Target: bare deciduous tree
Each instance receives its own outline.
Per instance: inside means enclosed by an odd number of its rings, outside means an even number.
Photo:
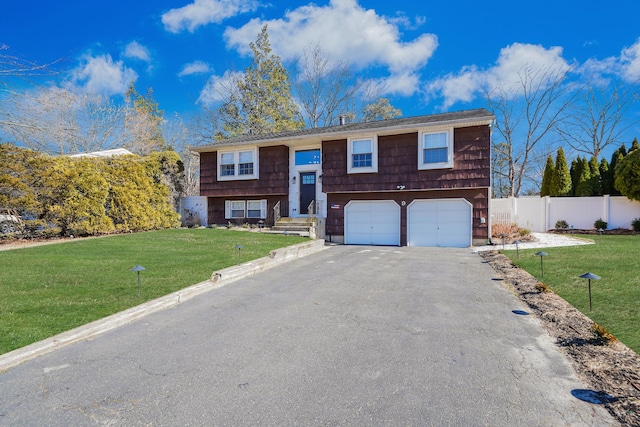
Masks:
[[[180,196],[195,196],[199,195],[199,154],[189,149],[190,140],[193,136],[192,131],[184,122],[182,118],[176,113],[172,118],[164,123],[163,130],[163,136],[166,144],[180,154],[184,169],[181,185],[181,192]]]
[[[383,88],[373,82],[356,76],[352,71],[350,65],[347,61],[340,61],[332,63],[320,46],[316,46],[306,49],[297,62],[296,76],[293,78],[295,94],[300,104],[300,109],[308,127],[320,127],[338,124],[340,116],[344,116],[352,121],[369,121],[375,119],[397,117],[401,113],[390,105],[387,98],[379,98]]]
[[[6,54],[1,52],[9,50],[9,46],[0,43],[0,83],[1,85],[6,77],[18,77],[39,76],[53,74],[56,72],[52,66],[59,62],[60,60],[47,64],[41,64],[21,58]]]
[[[350,112],[350,106],[359,89],[361,83],[355,79],[347,61],[342,61],[332,64],[321,47],[317,45],[312,48],[305,49],[303,54],[298,63],[298,70],[294,85],[296,94],[301,106],[302,113],[309,127],[321,127],[336,124],[340,115],[344,115]]]
[[[639,120],[629,120],[627,114],[629,110],[640,97],[640,93],[635,84],[620,86],[616,84],[595,88],[591,84],[578,93],[576,100],[567,111],[565,119],[558,126],[557,131],[563,140],[567,142],[569,146],[578,152],[584,153],[591,157],[598,158],[603,150],[611,144],[620,142],[620,136]]]
[[[506,193],[501,196],[518,196],[532,171],[532,163],[535,158],[544,159],[544,156],[536,156],[536,150],[540,143],[549,137],[571,101],[563,86],[567,74],[566,70],[543,69],[535,70],[525,69],[518,73],[519,80],[511,88],[501,87],[492,92],[486,94],[488,105],[496,117],[495,131],[500,135],[502,140],[498,142],[503,160],[503,169],[494,171],[504,184]]]
[[[58,154],[85,152],[113,148],[119,145],[122,132],[122,122],[124,115],[124,109],[106,98],[95,95],[82,95],[63,88],[55,87],[48,87],[25,92],[11,92],[5,99],[5,105],[2,111],[2,126],[5,131],[23,144],[35,150]]]

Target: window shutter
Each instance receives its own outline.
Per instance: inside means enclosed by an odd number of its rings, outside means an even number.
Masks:
[[[268,200],[264,199],[262,200],[261,201],[261,214],[260,218],[262,219],[266,219],[267,217],[267,201]]]
[[[231,214],[231,201],[227,200],[225,202],[225,219],[230,219],[232,215]]]

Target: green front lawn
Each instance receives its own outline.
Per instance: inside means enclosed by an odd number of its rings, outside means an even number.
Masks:
[[[63,243],[0,252],[0,354],[4,353],[104,317],[208,279],[212,272],[238,263],[238,250],[236,246],[241,245],[240,256],[242,262],[267,256],[271,250],[309,240],[301,237],[221,229],[176,229],[71,241]],[[136,265],[142,265],[147,269],[141,272],[141,298],[138,297],[137,274],[129,270]]]
[[[531,274],[571,304],[636,352],[640,354],[640,235],[604,236],[576,236],[593,240],[595,245],[574,246],[542,249],[549,254],[543,259],[544,267],[544,278],[541,277],[540,257],[534,255],[541,249],[520,250],[518,259],[515,251],[501,251],[516,264]],[[587,271],[597,275],[602,279],[591,281],[593,310],[589,312],[588,280],[578,278]]]

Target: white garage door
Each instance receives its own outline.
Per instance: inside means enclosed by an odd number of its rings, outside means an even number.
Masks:
[[[388,200],[386,201],[351,201],[345,207],[345,244],[351,244],[378,245],[400,245],[400,206],[393,201]]]
[[[408,206],[408,246],[415,246],[467,247],[471,245],[472,237],[472,206],[466,199],[437,199],[435,200],[415,200]]]

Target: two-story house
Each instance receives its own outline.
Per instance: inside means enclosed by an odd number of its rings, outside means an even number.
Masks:
[[[324,219],[326,235],[333,241],[347,244],[467,247],[475,243],[484,243],[488,240],[491,166],[490,155],[491,125],[495,117],[484,108],[465,111],[299,130],[264,135],[235,137],[216,144],[194,148],[200,155],[200,193],[208,199],[208,224],[272,222],[280,217],[304,217],[312,215]]]

